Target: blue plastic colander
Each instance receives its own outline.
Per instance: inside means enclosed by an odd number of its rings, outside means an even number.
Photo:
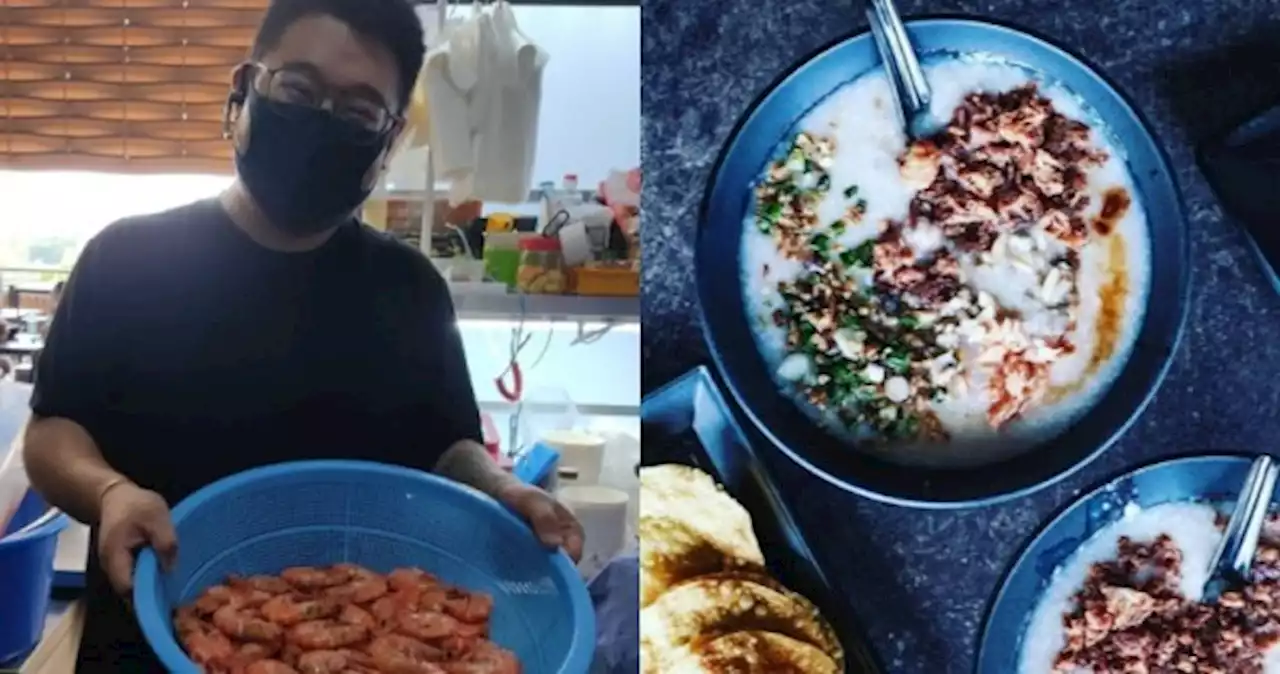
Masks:
[[[475,490],[423,472],[360,461],[311,461],[280,464],[249,471],[219,481],[186,498],[172,510],[180,548],[175,568],[161,573],[155,553],[148,549],[138,556],[133,600],[143,634],[167,669],[178,674],[198,671],[175,640],[171,620],[172,610],[230,575],[275,574],[288,566],[354,563],[385,573],[396,567],[417,566],[464,588],[490,593],[495,598],[490,638],[519,657],[527,674],[583,674],[589,670],[594,647],[594,615],[587,589],[567,555],[545,549],[524,523],[498,503]]]

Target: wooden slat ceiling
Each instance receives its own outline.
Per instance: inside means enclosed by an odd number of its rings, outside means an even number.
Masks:
[[[222,138],[221,118],[232,69],[244,60],[267,0],[0,0],[0,168],[99,170],[122,172],[230,172],[231,144]]]

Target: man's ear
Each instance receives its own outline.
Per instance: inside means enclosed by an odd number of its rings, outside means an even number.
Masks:
[[[223,132],[224,138],[231,138],[233,127],[242,113],[248,93],[248,89],[253,68],[251,64],[246,62],[238,66],[232,71],[231,84],[223,110]]]

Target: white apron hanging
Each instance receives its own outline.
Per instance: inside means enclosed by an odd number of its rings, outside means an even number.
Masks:
[[[499,2],[493,12],[492,23],[497,55],[494,84],[496,106],[490,119],[492,123],[478,145],[476,186],[486,200],[517,204],[526,200],[533,181],[533,170],[536,153],[542,77],[549,55],[532,42],[519,28],[509,2]]]
[[[447,27],[438,44],[429,50],[424,63],[422,84],[425,88],[430,122],[429,139],[432,160],[437,178],[453,182],[468,179],[475,167],[474,131],[470,108],[470,99],[480,82],[479,61],[479,38],[478,23],[474,17],[458,24]]]
[[[471,199],[501,203],[524,203],[530,190],[536,149],[542,74],[549,56],[519,30],[511,6],[501,1],[492,12],[476,11],[472,17],[446,31],[439,45],[428,52],[423,79],[429,111],[432,158],[437,176],[450,183],[449,200],[455,204]]]

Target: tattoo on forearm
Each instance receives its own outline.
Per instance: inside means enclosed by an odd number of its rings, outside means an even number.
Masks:
[[[471,486],[490,495],[496,495],[499,490],[513,482],[516,478],[498,467],[482,446],[472,441],[466,440],[456,443],[447,450],[436,465],[435,472],[440,475]]]

